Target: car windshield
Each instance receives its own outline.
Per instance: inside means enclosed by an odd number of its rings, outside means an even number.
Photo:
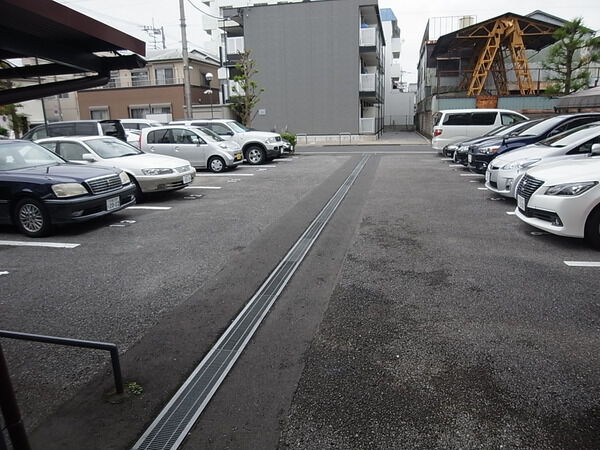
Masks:
[[[18,142],[4,143],[0,145],[0,170],[12,170],[40,166],[54,165],[66,163],[62,158],[41,146],[34,143],[28,142],[16,141]]]
[[[555,147],[558,148],[568,146],[576,143],[583,139],[589,138],[590,139],[596,135],[600,134],[600,129],[598,127],[600,123],[594,123],[586,124],[564,132],[541,141],[540,144],[551,147]]]
[[[195,128],[202,132],[208,140],[213,140],[211,141],[219,142],[224,141],[224,139],[216,133],[213,131],[207,128],[199,126],[195,126],[194,128]]]
[[[227,125],[237,132],[246,132],[251,131],[251,130],[240,123],[236,121],[230,121],[232,122],[227,122]]]
[[[545,133],[561,123],[564,119],[564,117],[553,117],[541,121],[535,124],[529,128],[521,132],[518,136],[537,136]]]
[[[109,159],[140,154],[144,153],[128,144],[116,139],[94,139],[92,140],[87,140],[86,143],[97,155],[104,159]]]
[[[513,126],[505,125],[503,125],[493,129],[482,135],[482,137],[487,136],[492,136],[499,135],[505,130]]]

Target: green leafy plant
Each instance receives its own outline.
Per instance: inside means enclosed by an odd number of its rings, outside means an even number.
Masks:
[[[126,389],[129,394],[138,396],[142,394],[144,391],[143,387],[138,383],[136,382],[128,382],[126,385]]]
[[[233,78],[234,84],[232,88],[234,94],[229,98],[232,102],[231,107],[245,126],[250,127],[253,120],[258,112],[254,110],[260,99],[260,93],[264,92],[252,78],[259,72],[256,68],[255,62],[251,57],[251,50],[247,50],[243,52],[237,52],[240,56],[240,60],[235,66],[237,74]]]
[[[0,127],[0,135],[3,136],[8,136],[8,130],[6,128],[2,127]]]
[[[289,142],[294,147],[295,147],[297,140],[296,135],[291,133],[281,133],[281,137]]]
[[[551,83],[546,90],[547,95],[568,94],[589,86],[590,71],[586,69],[592,63],[600,61],[600,37],[596,37],[593,31],[584,26],[582,18],[576,18],[571,21],[567,22],[560,28],[555,31],[553,35],[557,42],[550,48],[549,56],[543,63],[543,67],[554,74],[546,79]]]

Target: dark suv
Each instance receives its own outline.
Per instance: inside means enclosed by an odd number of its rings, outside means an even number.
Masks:
[[[77,121],[65,121],[48,123],[46,132],[46,126],[40,125],[30,130],[24,135],[22,139],[35,141],[36,140],[48,137],[71,136],[112,136],[127,142],[125,129],[119,120],[79,120]]]
[[[512,137],[508,136],[487,140],[481,143],[470,146],[468,152],[468,168],[474,172],[484,174],[490,162],[497,156],[504,153],[539,141],[577,127],[583,125],[600,120],[600,113],[579,113],[581,114],[561,115],[548,118],[532,126],[517,136]]]

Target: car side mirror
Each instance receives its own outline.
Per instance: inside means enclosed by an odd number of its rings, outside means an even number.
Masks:
[[[591,150],[590,155],[593,156],[600,156],[600,144],[596,143],[597,144],[593,144]]]
[[[86,153],[82,155],[82,160],[89,162],[96,162],[97,160],[97,159],[94,155],[89,153]]]

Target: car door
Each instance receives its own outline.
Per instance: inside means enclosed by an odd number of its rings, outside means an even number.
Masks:
[[[582,144],[581,144],[576,147],[572,149],[567,153],[567,157],[572,158],[585,158],[589,156],[591,152],[592,146],[595,144],[600,144],[600,135],[598,135]]]
[[[187,160],[195,167],[201,167],[203,168],[207,166],[208,148],[207,142],[194,132],[190,130],[182,128],[172,128],[170,131],[172,140],[174,143],[175,156]]]
[[[155,153],[170,156],[177,156],[175,150],[175,144],[172,138],[169,127],[163,129],[153,130],[148,132],[146,136],[146,142],[142,142],[142,150],[151,153]]]

